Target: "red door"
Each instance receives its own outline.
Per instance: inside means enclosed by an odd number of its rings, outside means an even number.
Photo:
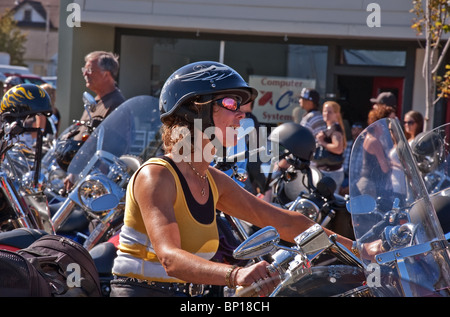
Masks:
[[[374,77],[373,82],[373,89],[372,93],[374,99],[379,93],[388,91],[393,93],[397,98],[397,117],[401,119],[402,113],[402,108],[404,84],[404,77]]]
[[[447,102],[446,117],[446,121],[445,121],[446,123],[450,122],[450,99],[448,99]]]

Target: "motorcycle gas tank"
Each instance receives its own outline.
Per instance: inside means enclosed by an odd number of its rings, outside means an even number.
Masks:
[[[299,171],[296,178],[291,181],[287,182],[284,182],[284,192],[287,197],[290,201],[294,201],[298,196],[301,191],[308,193],[308,189],[303,185],[303,177],[302,175]],[[322,177],[322,175],[318,168],[312,166],[310,167],[311,171],[313,180],[313,184],[315,187]]]
[[[366,279],[363,270],[356,267],[344,265],[332,265],[328,266],[317,266],[311,268],[311,274],[304,276],[299,280],[281,290],[277,295],[277,297],[331,297],[336,296],[341,297],[371,297],[372,294],[368,288],[363,285]]]

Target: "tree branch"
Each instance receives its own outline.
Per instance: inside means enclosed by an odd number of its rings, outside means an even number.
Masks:
[[[444,59],[447,52],[450,46],[450,41],[447,39],[443,50],[439,58],[439,59],[436,64],[432,71],[433,74],[437,72]]]

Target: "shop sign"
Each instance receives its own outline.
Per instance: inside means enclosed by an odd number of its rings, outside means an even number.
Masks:
[[[298,101],[302,88],[315,88],[316,81],[313,79],[306,79],[282,77],[251,75],[249,78],[249,85],[258,90],[258,96],[254,103],[253,113],[261,123],[279,124],[286,122],[293,121],[293,110],[300,106]]]

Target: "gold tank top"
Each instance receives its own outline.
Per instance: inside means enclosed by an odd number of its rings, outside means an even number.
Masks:
[[[170,171],[175,180],[177,193],[174,205],[175,216],[179,227],[182,249],[196,255],[209,260],[214,256],[218,249],[219,239],[215,216],[218,197],[218,191],[215,183],[208,170],[207,173],[210,189],[208,202],[204,205],[198,204],[192,196],[185,180],[174,163],[169,159],[151,158],[141,166],[131,179],[127,187],[124,223],[120,233],[118,252],[113,268],[113,274],[121,276],[133,277],[150,281],[165,282],[185,282],[178,279],[168,276],[159,261],[150,242],[139,207],[135,199],[133,188],[136,175],[142,167],[151,164],[163,166]],[[199,216],[194,217],[199,208],[203,214],[207,212],[206,218],[210,221],[198,220]]]

